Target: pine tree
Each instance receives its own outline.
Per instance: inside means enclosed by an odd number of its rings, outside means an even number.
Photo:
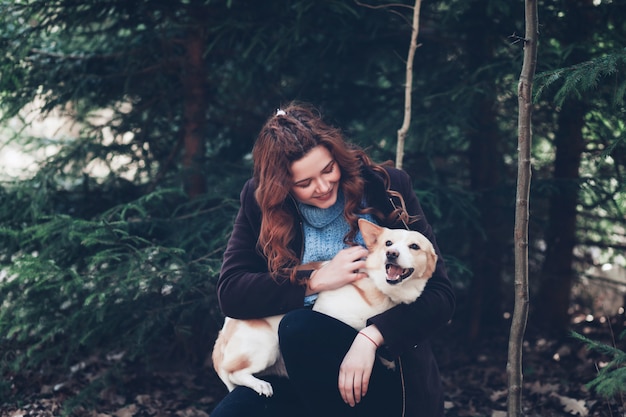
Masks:
[[[614,346],[604,343],[592,340],[578,333],[572,333],[572,336],[586,345],[589,350],[594,351],[608,358],[608,362],[603,367],[599,368],[597,376],[587,384],[587,387],[595,391],[602,397],[608,400],[619,398],[623,400],[623,396],[626,392],[626,352]],[[623,332],[618,339],[624,340],[626,336],[626,332]]]

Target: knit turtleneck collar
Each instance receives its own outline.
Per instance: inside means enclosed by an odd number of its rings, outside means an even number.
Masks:
[[[312,226],[316,228],[322,228],[326,226],[336,219],[338,216],[342,215],[345,203],[344,195],[341,189],[338,190],[337,201],[331,207],[324,209],[298,202],[298,206],[304,220]]]

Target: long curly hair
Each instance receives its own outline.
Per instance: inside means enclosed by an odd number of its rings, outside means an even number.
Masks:
[[[326,147],[336,162],[341,172],[340,186],[345,196],[345,204],[343,215],[351,228],[343,240],[348,244],[353,244],[358,230],[358,214],[374,210],[360,208],[364,193],[364,181],[361,175],[362,166],[369,166],[381,174],[388,189],[389,179],[387,173],[380,165],[373,164],[363,150],[345,141],[341,131],[323,121],[318,111],[308,104],[296,102],[291,102],[268,119],[259,133],[252,152],[256,185],[255,196],[262,213],[261,227],[258,242],[259,248],[267,258],[269,271],[275,277],[282,271],[286,271],[298,265],[300,257],[289,249],[289,244],[295,237],[293,214],[287,209],[285,202],[291,198],[290,193],[292,182],[291,165],[319,145]],[[395,216],[402,215],[403,208],[399,208]],[[402,198],[396,193],[390,191],[391,195]]]

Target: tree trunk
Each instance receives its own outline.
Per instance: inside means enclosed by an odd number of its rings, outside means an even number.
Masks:
[[[582,131],[586,112],[584,104],[580,102],[567,101],[558,115],[558,130],[555,137],[555,146],[556,150],[553,179],[559,189],[550,198],[549,221],[546,237],[546,253],[541,278],[541,287],[538,296],[538,323],[547,331],[557,336],[563,336],[568,328],[569,318],[570,295],[575,276],[573,268],[574,255],[573,250],[576,243],[576,224],[578,197],[578,184],[581,155],[585,145]]]
[[[203,57],[204,45],[204,38],[202,30],[197,30],[190,33],[186,40],[185,49],[186,53],[182,70],[182,80],[184,99],[184,148],[183,153],[184,187],[188,195],[192,198],[206,192],[206,177],[203,167],[205,156],[205,127],[206,123],[205,118],[206,101],[205,88],[205,69]]]
[[[397,133],[397,138],[396,167],[402,170],[406,135],[407,136],[411,120],[413,76],[413,67],[415,51],[417,47],[417,39],[419,31],[419,20],[421,5],[421,0],[415,0],[413,8],[412,28],[406,66],[405,80],[405,91],[404,114],[403,122],[401,127]]]
[[[509,417],[522,416],[522,391],[523,383],[522,362],[523,342],[527,321],[529,303],[528,262],[528,237],[529,203],[531,172],[532,114],[532,88],[536,65],[539,32],[537,10],[537,0],[525,0],[525,31],[523,64],[518,86],[518,101],[519,105],[518,126],[518,168],[514,234],[515,252],[515,302],[509,339],[507,368],[508,382],[508,396],[507,409]]]
[[[497,77],[483,77],[483,82],[474,89],[481,91],[474,103],[469,114],[470,129],[465,133],[469,143],[469,160],[471,188],[477,197],[476,204],[481,216],[479,220],[484,234],[476,236],[471,247],[471,254],[473,275],[470,288],[469,318],[468,335],[470,343],[479,339],[483,327],[491,325],[502,318],[502,263],[504,246],[500,243],[509,239],[510,229],[502,231],[502,197],[497,191],[497,187],[501,186],[503,165],[499,130],[494,106],[497,101],[496,94],[497,88],[493,82]],[[480,71],[493,60],[493,37],[495,32],[486,20],[486,9],[475,4],[468,20],[475,25],[465,47],[468,56],[467,71],[473,73]]]
[[[554,143],[555,153],[553,180],[556,184],[557,192],[551,196],[547,231],[545,236],[546,244],[546,254],[541,275],[541,285],[537,297],[536,316],[538,325],[551,334],[558,337],[564,336],[569,326],[569,311],[572,285],[575,279],[575,272],[573,268],[574,257],[573,250],[576,243],[577,209],[579,190],[579,171],[582,153],[585,147],[583,131],[587,109],[585,103],[573,97],[566,99],[558,116],[558,125]],[[594,21],[592,0],[568,0],[564,5],[567,18],[564,22],[565,26],[561,32],[568,36],[561,40],[566,47],[571,44],[572,50],[566,65],[574,64],[586,61],[589,57],[588,51],[581,45],[593,35],[592,30]]]

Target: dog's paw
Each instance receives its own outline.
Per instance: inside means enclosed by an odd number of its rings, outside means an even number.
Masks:
[[[267,397],[271,397],[273,394],[273,390],[272,385],[268,382],[260,380],[255,385],[251,387],[254,391],[255,391],[260,395]]]
[[[387,368],[390,370],[394,370],[396,369],[396,365],[395,361],[390,361],[381,357],[379,357],[380,362]]]

